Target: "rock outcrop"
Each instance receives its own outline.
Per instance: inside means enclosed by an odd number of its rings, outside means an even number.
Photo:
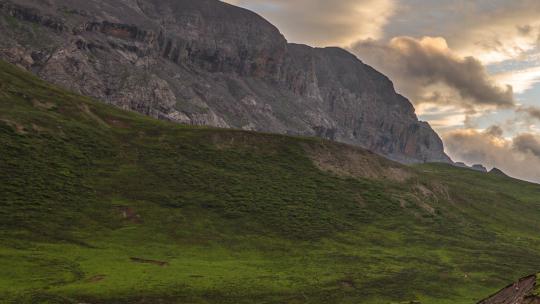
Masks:
[[[497,168],[493,168],[493,169],[489,171],[489,174],[505,177],[510,177],[505,173],[503,173],[505,172]]]
[[[464,163],[464,162],[454,162],[454,166],[462,168],[471,168]]]
[[[479,304],[540,304],[540,297],[538,296],[537,285],[537,275],[530,275],[532,276],[525,277],[521,279],[517,282],[509,285],[493,295],[477,303]]]
[[[0,58],[28,69],[46,80],[115,105],[159,118],[183,123],[321,137],[366,148],[403,163],[433,162],[451,162],[444,152],[442,141],[427,123],[418,121],[413,107],[407,99],[396,93],[390,80],[346,51],[336,48],[314,48],[303,45],[289,44],[275,27],[255,13],[214,0],[0,0]]]
[[[470,168],[473,170],[481,172],[486,173],[488,172],[487,168],[484,165],[480,164],[475,164]]]

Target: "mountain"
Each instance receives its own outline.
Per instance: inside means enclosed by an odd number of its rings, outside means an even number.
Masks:
[[[0,61],[0,264],[0,303],[20,304],[197,303],[423,303],[472,303],[496,292],[502,285],[540,269],[540,218],[539,185],[444,164],[402,165],[363,149],[320,139],[181,125],[122,110],[55,87],[22,70]]]
[[[275,27],[252,12],[214,0],[0,0],[0,57],[27,69],[44,79],[81,94],[91,96],[124,109],[129,109],[158,118],[182,123],[298,135],[316,136],[366,148],[403,163],[451,162],[444,152],[442,141],[427,123],[418,121],[411,103],[396,92],[390,80],[346,51],[336,48],[313,48],[305,45],[289,44]]]
[[[496,168],[494,168],[488,172],[491,174],[502,176],[508,177],[508,175],[502,171],[503,170]]]
[[[475,164],[470,168],[473,170],[475,170],[481,172],[488,173],[488,171],[486,167],[481,164]]]

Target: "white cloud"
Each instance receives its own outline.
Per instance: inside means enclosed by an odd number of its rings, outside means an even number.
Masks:
[[[489,109],[495,107],[514,107],[514,101],[512,87],[498,84],[487,72],[481,62],[472,57],[461,57],[449,48],[444,37],[426,37],[419,39],[411,37],[394,37],[389,42],[372,40],[360,41],[351,48],[361,59],[387,75],[394,81],[397,89],[412,100],[417,105],[424,103],[436,103],[440,105],[449,105],[459,106],[469,112],[473,112],[479,109]]]
[[[538,45],[538,38],[540,34],[540,2],[536,1],[529,6],[525,6],[521,4],[508,5],[507,9],[502,8],[493,13],[477,19],[469,24],[466,23],[451,36],[451,45],[457,52],[463,56],[473,56],[477,58],[485,64],[495,63],[510,60],[523,59],[526,54],[531,51],[536,49]]]
[[[443,1],[421,0],[400,0],[400,10],[396,13],[401,17],[393,21],[387,28],[387,38],[406,35],[415,37],[428,36],[443,36],[448,41],[449,47],[462,57],[473,56],[485,64],[495,63],[509,60],[524,59],[528,53],[533,52],[537,49],[540,30],[540,0],[465,0]]]
[[[540,66],[532,67],[519,70],[514,70],[501,73],[494,75],[494,79],[501,84],[508,84],[512,86],[515,93],[520,94],[525,92],[531,89],[540,82]]]
[[[540,138],[536,135],[527,133],[518,135],[509,139],[504,137],[499,127],[493,127],[486,130],[467,129],[448,132],[443,135],[447,153],[452,157],[454,161],[462,161],[470,165],[480,163],[490,168],[495,167],[501,169],[511,176],[535,182],[540,182],[540,146]],[[497,133],[492,131],[497,129]]]
[[[437,131],[443,131],[462,127],[471,115],[468,111],[458,106],[449,104],[443,105],[436,103],[424,102],[426,103],[421,103],[416,106],[416,112],[421,120],[429,121],[430,125]]]
[[[316,46],[347,46],[356,41],[369,38],[376,39],[382,37],[384,27],[393,15],[396,7],[396,0],[338,0],[334,1],[322,0],[227,0],[226,2],[254,10],[279,27],[290,42],[305,43]]]

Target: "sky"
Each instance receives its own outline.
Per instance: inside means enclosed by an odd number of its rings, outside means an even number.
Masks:
[[[255,11],[277,26],[290,42],[307,44],[318,47],[340,46],[355,54],[361,60],[390,77],[393,81],[397,91],[411,100],[420,119],[429,122],[442,138],[447,152],[454,161],[462,161],[470,165],[480,163],[489,168],[496,167],[515,177],[540,183],[540,0],[344,0],[227,0],[227,2]]]

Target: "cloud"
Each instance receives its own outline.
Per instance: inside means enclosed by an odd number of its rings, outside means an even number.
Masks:
[[[514,1],[496,0],[455,0],[451,2],[427,0],[337,0],[333,1],[321,0],[226,0],[226,2],[248,8],[261,14],[279,27],[291,41],[319,46],[327,46],[332,45],[347,46],[359,40],[372,39],[389,39],[393,37],[408,36],[418,37],[427,36],[444,36],[451,48],[462,57],[473,56],[484,64],[488,64],[510,60],[523,59],[531,52],[539,52],[538,43],[540,32],[540,0],[518,0]]]
[[[453,50],[462,56],[473,56],[485,64],[518,58],[528,52],[537,48],[540,31],[540,2],[536,0],[518,0],[514,1],[494,0],[455,0],[450,2],[427,0],[337,0],[333,1],[321,0],[226,0],[226,2],[248,8],[258,12],[280,27],[290,40],[320,46],[336,45],[345,46],[359,40],[387,38],[399,36],[444,36]]]
[[[498,126],[493,126],[485,130],[477,130],[473,129],[457,130],[443,134],[443,139],[445,143],[447,153],[452,157],[454,161],[463,161],[470,165],[480,163],[490,168],[496,167],[517,178],[536,182],[540,182],[540,144],[540,139],[537,135],[529,133],[520,134],[513,138],[507,138],[503,137],[503,130]]]
[[[530,153],[535,156],[540,158],[540,139],[539,137],[532,134],[522,134],[513,139],[513,145],[514,149],[523,153]]]
[[[540,109],[516,105],[514,94],[528,93],[518,97],[529,98],[538,92],[530,90],[540,84],[540,20],[540,0],[457,0],[453,1],[407,0],[224,0],[257,12],[280,28],[291,42],[304,43],[316,46],[336,45],[346,47],[362,60],[388,76],[393,80],[397,90],[413,102],[421,119],[429,121],[439,132],[455,131],[463,127],[466,131],[484,127],[495,122],[504,127],[508,135],[520,132],[536,132],[540,118]],[[527,153],[518,152],[511,139],[504,141],[506,151],[517,159]],[[484,140],[488,138],[500,140],[499,130],[492,128],[490,132],[480,132]]]
[[[524,113],[526,114],[531,118],[535,119],[540,120],[540,109],[539,107],[529,106],[527,107],[521,107],[517,109],[517,112]]]
[[[450,50],[444,38],[436,37],[426,37],[419,39],[408,37],[395,37],[388,42],[369,40],[365,40],[355,44],[352,49],[361,59],[388,75],[394,80],[399,91],[411,99],[416,104],[426,103],[445,104],[458,104],[472,111],[479,106],[504,107],[514,107],[513,91],[511,86],[501,87],[489,75],[481,62],[472,57],[460,57]]]
[[[436,130],[441,131],[446,131],[450,129],[454,129],[461,128],[468,119],[475,114],[472,114],[458,106],[450,104],[442,105],[439,103],[430,103],[426,102],[416,105],[416,112],[421,120],[429,121],[430,125]]]
[[[227,0],[226,2],[253,10],[257,12],[279,27],[284,33],[288,40],[298,43],[305,43],[316,46],[347,46],[356,41],[369,38],[378,40],[383,34],[383,28],[395,12],[396,0],[338,0],[334,1],[320,0]]]
[[[504,133],[503,129],[500,126],[494,125],[484,131],[484,133],[491,136],[495,138],[502,138],[502,137]]]
[[[517,0],[513,1],[501,0],[462,0],[444,1],[422,0],[401,0],[399,8],[396,13],[399,17],[386,27],[386,38],[407,35],[416,37],[429,36],[444,36],[448,42],[449,46],[461,56],[473,56],[485,64],[489,64],[514,59],[524,58],[528,53],[537,49],[538,39],[540,32],[540,1],[534,0]]]
[[[537,49],[540,32],[540,2],[536,0],[520,0],[492,5],[484,4],[477,7],[477,14],[471,15],[464,13],[465,18],[462,22],[449,28],[448,36],[452,46],[461,54],[473,55],[486,64],[524,57],[529,52]],[[482,10],[480,14],[478,10]]]
[[[540,67],[533,67],[529,68],[508,71],[494,75],[494,79],[499,83],[510,84],[513,88],[515,93],[519,94],[531,89],[537,84],[540,83]]]

